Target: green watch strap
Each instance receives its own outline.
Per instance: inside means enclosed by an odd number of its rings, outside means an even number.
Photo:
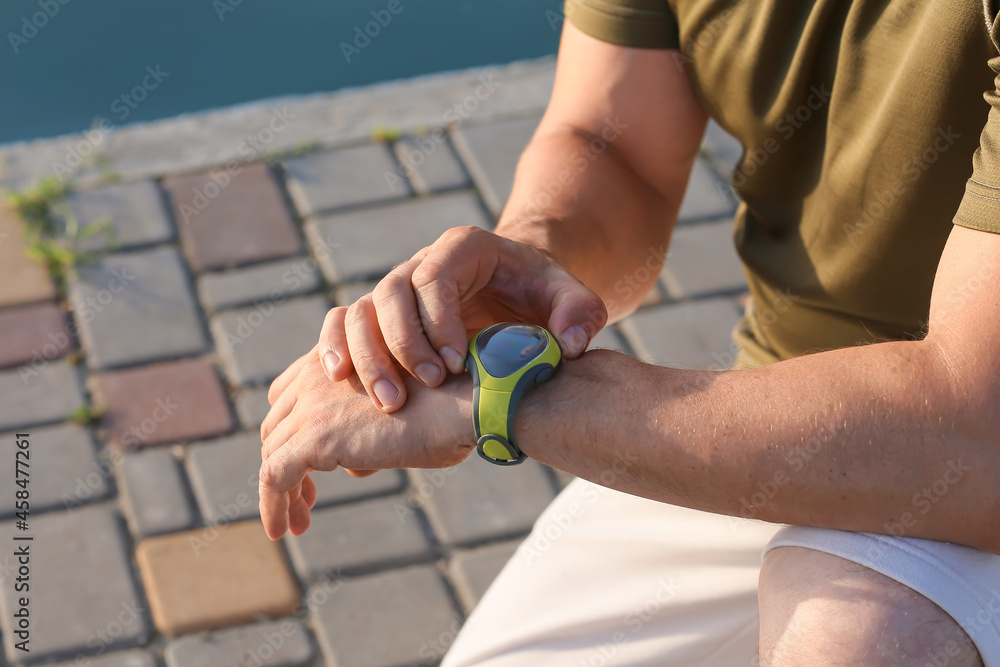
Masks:
[[[472,377],[474,386],[474,422],[478,453],[485,459],[497,465],[516,465],[526,458],[513,442],[514,423],[517,405],[524,393],[553,376],[561,361],[561,353],[554,337],[543,328],[531,325],[501,323],[487,328],[476,334],[470,342],[466,365]]]

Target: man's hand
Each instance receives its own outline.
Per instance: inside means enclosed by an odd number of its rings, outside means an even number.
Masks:
[[[607,321],[607,311],[601,298],[573,277],[543,251],[474,227],[449,229],[439,240],[396,268],[376,286],[375,290],[349,307],[337,307],[328,312],[316,352],[329,378],[339,382],[356,373],[375,406],[388,413],[401,408],[408,393],[395,361],[427,387],[440,385],[448,373],[462,373],[470,333],[503,320],[544,325],[554,334],[567,358],[577,358]]]
[[[311,470],[332,471],[338,467],[365,472],[396,468],[432,468],[453,466],[465,459],[475,446],[471,433],[471,385],[468,378],[456,378],[445,388],[430,392],[410,380],[411,397],[407,409],[388,416],[373,407],[357,377],[331,383],[321,368],[319,356],[315,348],[295,362],[272,383],[268,396],[271,408],[261,427],[262,461],[259,478],[260,510],[265,530],[271,539],[278,539],[289,529],[297,536],[309,527],[311,508],[315,501],[315,488],[308,475]]]

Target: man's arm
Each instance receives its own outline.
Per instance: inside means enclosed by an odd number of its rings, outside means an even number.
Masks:
[[[497,234],[544,250],[609,304],[610,318],[615,321],[633,311],[656,280],[659,271],[647,271],[650,260],[662,264],[707,120],[706,114],[695,96],[688,77],[674,51],[623,48],[589,37],[567,20],[563,32],[553,94],[542,121],[519,161],[513,191],[496,230]],[[638,289],[623,290],[623,278],[646,266],[639,276],[651,275]]]
[[[597,483],[656,500],[724,514],[794,524],[903,535],[953,542],[1000,554],[1000,292],[1000,236],[955,226],[944,252],[934,285],[929,334],[921,341],[890,342],[815,354],[748,371],[686,371],[647,365],[613,353],[589,353],[565,366],[555,379],[528,395],[519,408],[515,433],[519,447],[529,456]]]
[[[674,51],[621,48],[590,37],[566,22],[560,48],[554,92],[544,118],[519,163],[513,191],[494,235],[473,227],[455,229],[395,269],[368,295],[348,308],[331,309],[320,336],[318,353],[331,380],[343,380],[356,371],[375,406],[389,413],[406,402],[407,387],[393,360],[427,386],[438,386],[448,372],[460,374],[469,331],[506,319],[548,325],[568,358],[577,357],[610,317],[618,319],[636,307],[658,276],[707,118]]]

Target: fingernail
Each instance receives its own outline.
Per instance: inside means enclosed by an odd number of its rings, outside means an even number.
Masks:
[[[431,386],[435,385],[440,381],[442,373],[441,368],[435,364],[429,363],[423,363],[418,365],[415,369],[417,377],[426,385]]]
[[[446,346],[440,349],[439,353],[451,373],[459,373],[463,370],[465,357],[457,352],[454,348]]]
[[[332,379],[335,367],[339,361],[339,357],[334,352],[330,351],[323,356],[323,364],[326,374]]]
[[[398,391],[394,385],[387,380],[383,379],[378,381],[373,385],[373,390],[377,398],[383,407],[389,407],[394,403],[398,396]]]
[[[575,356],[581,354],[589,341],[589,337],[583,328],[578,325],[573,325],[565,330],[562,335],[563,340],[568,348],[566,351],[568,355]]]

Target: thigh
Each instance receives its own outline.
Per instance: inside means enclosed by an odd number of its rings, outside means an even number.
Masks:
[[[1000,666],[1000,637],[991,597],[1000,585],[1000,557],[957,545],[917,539],[813,528],[785,527],[768,546],[760,579],[761,657],[764,665],[847,665],[878,664],[967,666],[972,665]]]
[[[584,666],[619,665],[749,665],[755,656],[758,631],[756,586],[762,550],[780,526],[684,509],[631,496],[579,480],[572,483],[546,511],[470,617],[442,667],[486,666],[491,667],[549,664]]]

